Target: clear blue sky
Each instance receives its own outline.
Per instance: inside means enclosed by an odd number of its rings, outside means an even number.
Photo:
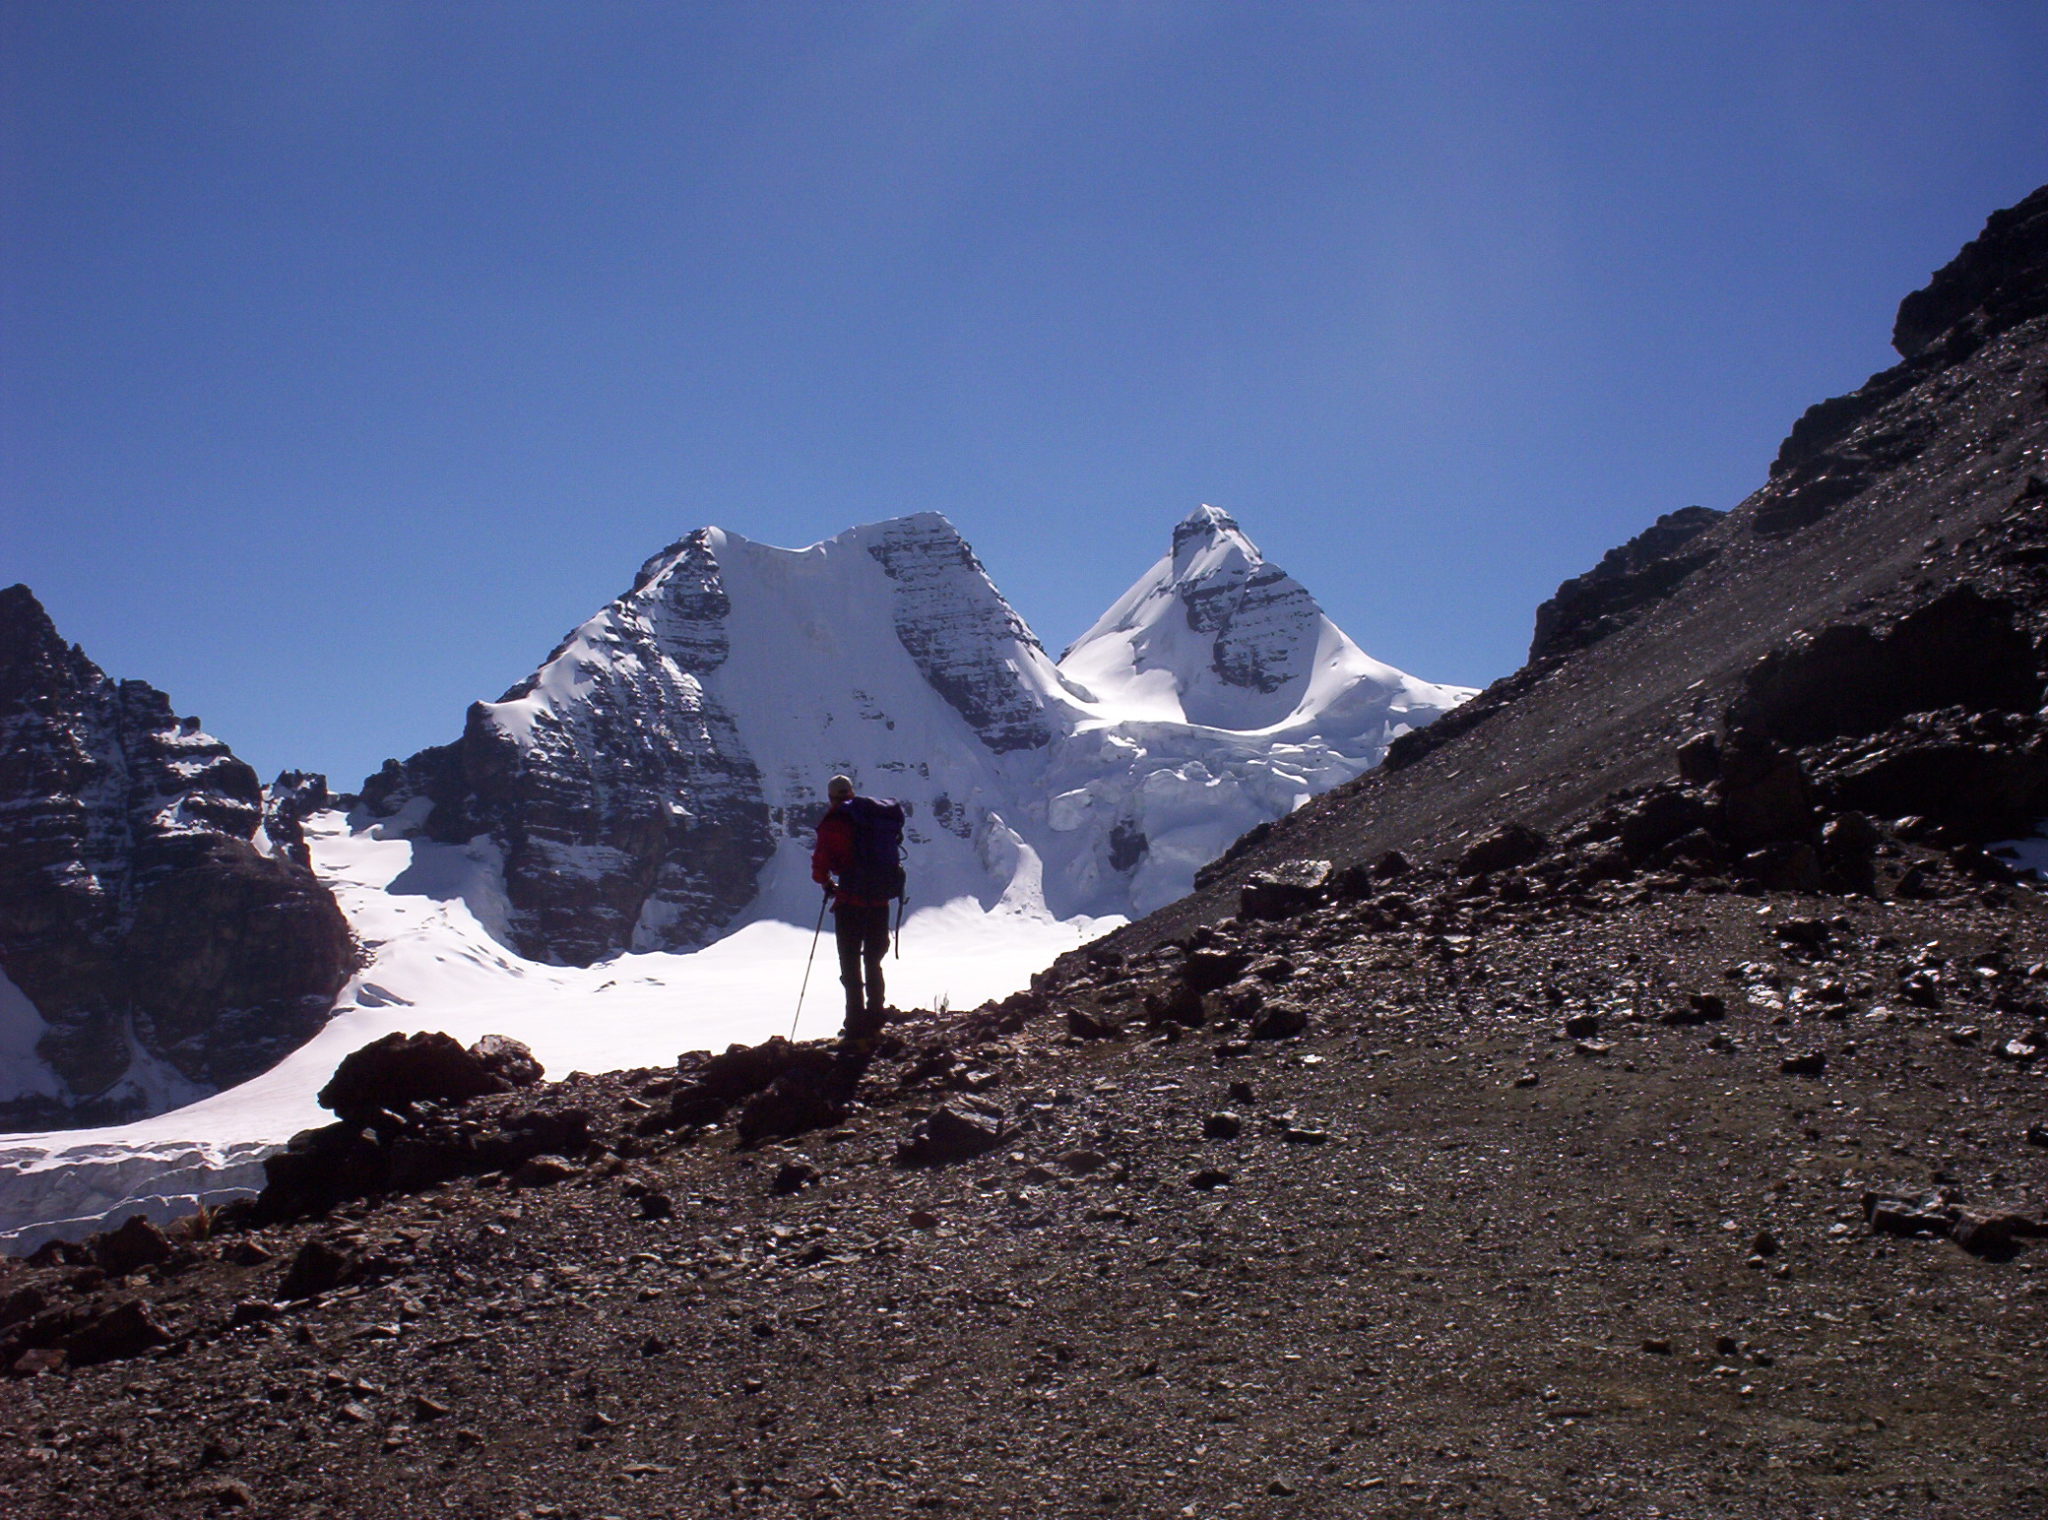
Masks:
[[[1170,525],[1203,500],[1225,506],[1371,652],[1428,678],[1482,684],[1521,663],[1536,602],[1666,509],[1745,496],[1799,410],[1886,365],[1893,307],[1999,208],[2048,180],[2048,5],[2025,3],[1054,3],[113,3],[5,0],[0,23],[0,583],[24,579],[102,667],[157,684],[267,774],[295,764],[352,785],[383,757],[455,737],[468,701],[497,696],[664,544],[704,522],[790,546],[900,511],[944,510],[1055,653],[1164,549]]]

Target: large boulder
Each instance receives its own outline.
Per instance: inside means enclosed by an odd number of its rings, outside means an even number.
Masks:
[[[987,1100],[965,1095],[954,1098],[921,1121],[897,1151],[896,1162],[904,1166],[938,1166],[982,1154],[1002,1144],[1012,1132],[1004,1121],[1001,1108]]]
[[[489,1036],[467,1050],[443,1031],[426,1031],[407,1036],[395,1031],[345,1056],[317,1100],[347,1122],[367,1122],[382,1111],[397,1111],[423,1101],[458,1102],[537,1083],[543,1070],[523,1043],[501,1036]]]
[[[1723,748],[1718,792],[1725,836],[1738,847],[1750,849],[1778,842],[1805,838],[1817,828],[1812,784],[1797,756],[1751,730],[1732,733]]]

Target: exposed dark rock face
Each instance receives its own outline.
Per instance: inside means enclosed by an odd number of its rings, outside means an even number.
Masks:
[[[892,615],[897,637],[925,677],[995,754],[1043,747],[1054,739],[1055,729],[1001,657],[1010,640],[1041,648],[1035,635],[998,592],[972,550],[944,520],[929,513],[893,520],[869,551],[894,583]]]
[[[1322,611],[1308,590],[1278,566],[1268,563],[1245,565],[1233,557],[1225,558],[1211,570],[1186,577],[1182,591],[1189,628],[1213,637],[1212,669],[1226,683],[1271,694],[1297,677],[1307,653],[1312,652]],[[1234,518],[1219,509],[1207,506],[1176,526],[1171,552],[1177,568],[1204,553],[1223,535],[1240,531]]]
[[[1766,655],[1744,678],[1743,691],[1729,710],[1732,723],[1761,730],[1784,743],[1805,744],[1840,736],[1871,734],[1911,713],[1956,706],[2025,714],[2040,706],[2042,682],[2032,641],[2016,623],[2018,609],[2008,601],[1988,598],[1966,585],[1949,591],[1911,612],[1883,634],[1863,624],[1836,624]]]
[[[1714,557],[1715,548],[1689,548],[1703,531],[1720,521],[1725,514],[1698,505],[1662,515],[1651,527],[1627,543],[1609,551],[1594,569],[1562,584],[1555,595],[1538,607],[1529,658],[1532,662],[1590,644],[1625,625],[1646,603],[1672,593],[1686,578]]]
[[[163,1063],[200,1091],[234,1084],[261,1072],[319,1030],[354,961],[353,939],[331,895],[302,865],[283,855],[264,856],[252,842],[263,819],[263,795],[252,770],[145,682],[112,682],[77,648],[65,644],[27,587],[0,590],[0,965],[50,1025],[36,1050],[65,1090],[0,1101],[0,1128],[114,1122],[144,1112],[146,1093],[126,1079],[136,1059]]]
[[[1979,343],[2034,317],[2048,312],[2048,187],[2041,188],[2016,205],[1991,214],[1982,233],[1935,274],[1927,287],[1905,297],[1898,311],[1892,339],[1895,349],[1908,359],[1916,359],[1941,342],[1953,343],[1964,333]]]
[[[417,798],[428,803],[422,828],[433,839],[454,844],[487,834],[501,851],[515,947],[531,958],[582,965],[627,948],[678,948],[699,943],[748,900],[773,841],[760,776],[729,715],[701,682],[727,659],[729,602],[708,531],[699,531],[646,562],[630,594],[615,601],[496,703],[471,705],[461,740],[387,765],[362,787],[365,806],[387,817]],[[554,682],[578,688],[572,700],[545,700]]]
[[[1855,392],[1815,404],[1794,424],[1771,470],[1797,490],[1757,518],[1758,532],[1784,531],[1819,520],[1834,505],[1859,492],[1873,474],[1917,458],[1921,442],[1911,427],[1865,427],[1881,410],[1930,377],[1973,356],[1985,343],[2048,312],[2048,186],[2014,206],[1991,215],[1982,233],[1899,307],[1892,342],[1906,361],[1873,377]]]
[[[1592,849],[1571,868],[1589,888],[1644,867],[1768,890],[1823,882],[1831,890],[1890,889],[1852,815],[1881,824],[1912,815],[1977,845],[2027,832],[2048,809],[2036,732],[2048,636],[2048,300],[2048,189],[2005,213],[1900,312],[1902,363],[1802,417],[1781,450],[1768,484],[1726,515],[1658,525],[1547,603],[1528,665],[1389,749],[1383,766],[1241,841],[1198,877],[1196,894],[1110,940],[1125,954],[1237,911],[1242,887],[1260,871],[1306,855],[1333,859],[1346,883],[1389,849],[1448,864],[1465,841],[1515,819],[1558,839],[1607,809]],[[1928,873],[1896,873],[1908,895],[1925,889]],[[1500,873],[1507,887],[1549,864]]]
[[[329,790],[325,776],[317,773],[286,770],[264,792],[264,831],[275,849],[297,864],[310,869],[310,852],[303,833],[303,820],[316,813],[340,805],[340,801]]]

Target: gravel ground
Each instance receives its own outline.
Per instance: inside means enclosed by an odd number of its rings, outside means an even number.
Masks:
[[[874,1062],[846,1124],[749,1152],[726,1130],[632,1142],[545,1186],[475,1178],[312,1221],[199,1241],[189,1266],[145,1270],[117,1289],[157,1303],[178,1342],[140,1358],[24,1379],[7,1387],[0,1488],[20,1515],[407,1515],[990,1514],[2008,1516],[2039,1511],[2048,1464],[2039,1247],[1973,1256],[1949,1240],[1875,1232],[1861,1203],[1868,1191],[2038,1213],[2048,1196],[2044,1077],[1998,1050],[2035,1030],[2027,1006],[2048,949],[2031,892],[1910,904],[1692,894],[1437,913],[1441,928],[1355,934],[1343,907],[1223,937],[1260,955],[1247,977],[1309,1013],[1301,1036],[1247,1041],[1243,1022],[1190,1028],[1138,1019],[1112,1041],[1064,1036],[1062,1010],[1128,1007],[1172,973],[1173,957],[1071,979],[1015,1035],[977,1039],[971,1019],[906,1023],[903,1053]],[[900,1168],[891,1157],[921,1112],[968,1087],[999,1103],[1016,1128],[995,1151],[937,1168]],[[303,1240],[316,1235],[381,1253],[391,1274],[226,1330],[238,1302],[267,1303]],[[573,1079],[565,1092],[631,1120],[667,1073]],[[1838,918],[1823,955],[1788,958],[1781,922]],[[782,1167],[800,1160],[821,1178],[790,1197],[770,1196]],[[1673,1025],[1700,990],[1723,997],[1724,1019]],[[1904,1001],[1902,980],[1934,968],[1937,1008]],[[0,1290],[82,1269],[13,1267]],[[640,1218],[647,1189],[673,1201],[673,1218]],[[1780,1070],[1821,1050],[1820,1075]],[[230,1264],[253,1241],[270,1260]]]

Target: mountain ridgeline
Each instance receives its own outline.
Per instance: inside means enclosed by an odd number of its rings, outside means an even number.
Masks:
[[[460,739],[387,765],[362,788],[365,818],[481,852],[501,870],[513,946],[531,959],[584,964],[626,951],[696,948],[755,912],[805,917],[814,899],[806,856],[826,777],[838,771],[910,804],[916,892],[924,903],[964,896],[1069,915],[1144,912],[1188,890],[1195,870],[1241,832],[1374,765],[1390,740],[1453,707],[1469,692],[1419,681],[1371,660],[1333,626],[1301,583],[1266,561],[1227,514],[1205,506],[1176,528],[1170,552],[1056,663],[946,518],[928,512],[855,529],[803,551],[772,548],[715,528],[699,529],[646,562],[630,589],[574,631],[531,676],[469,713]]]

